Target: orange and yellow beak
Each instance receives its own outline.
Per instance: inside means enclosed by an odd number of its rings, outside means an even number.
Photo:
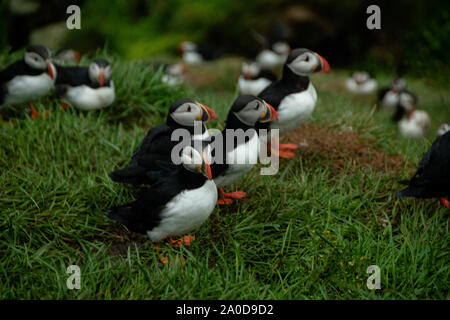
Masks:
[[[204,105],[199,103],[200,106],[202,110],[202,113],[197,120],[200,120],[204,122],[210,122],[218,119],[218,118],[215,112],[210,108]]]
[[[266,122],[272,122],[279,119],[276,111],[271,105],[266,102],[264,102],[264,103],[266,107],[266,112],[262,114],[261,115],[259,122],[265,123]]]
[[[54,71],[53,66],[50,61],[47,61],[48,73],[52,80],[56,79],[55,78],[55,74]]]
[[[211,168],[209,163],[208,158],[206,151],[204,151],[202,155],[203,157],[203,164],[202,162],[201,168],[202,174],[210,180],[212,180],[212,173]]]
[[[104,75],[104,70],[102,69],[100,69],[99,79],[99,83],[100,87],[103,87],[105,78]]]
[[[329,64],[323,57],[316,53],[317,56],[320,62],[320,67],[317,71],[317,72],[322,73],[329,73],[330,71],[330,66]]]

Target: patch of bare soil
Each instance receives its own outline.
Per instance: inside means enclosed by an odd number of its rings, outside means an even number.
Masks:
[[[391,155],[384,152],[373,147],[373,141],[362,139],[359,133],[351,130],[342,130],[330,129],[325,126],[321,126],[306,124],[284,136],[288,142],[298,144],[301,155],[305,162],[321,160],[329,161],[332,171],[341,172],[347,169],[351,173],[362,167],[372,168],[372,170],[379,171],[401,172],[404,165],[404,160],[402,155]],[[353,167],[348,165],[353,163]]]
[[[111,243],[109,250],[111,255],[116,256],[126,256],[129,248],[134,251],[135,247],[140,248],[144,247],[144,245],[150,241],[146,236],[136,233],[130,231],[124,227],[113,227],[110,233],[114,234],[115,238]]]

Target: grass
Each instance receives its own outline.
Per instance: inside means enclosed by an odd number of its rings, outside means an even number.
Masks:
[[[261,176],[256,168],[234,187],[248,191],[248,198],[226,207],[216,207],[209,220],[195,232],[196,239],[190,247],[173,248],[163,244],[159,254],[145,238],[131,234],[103,214],[108,207],[131,200],[135,190],[110,182],[108,172],[125,164],[134,149],[150,127],[163,121],[165,112],[172,101],[182,96],[191,96],[216,110],[221,122],[212,125],[221,128],[227,112],[237,94],[234,86],[239,67],[239,60],[229,59],[191,70],[193,74],[218,74],[217,78],[199,83],[194,87],[170,88],[162,84],[160,71],[151,71],[145,61],[125,61],[112,57],[118,99],[112,107],[98,112],[63,111],[52,96],[34,104],[39,110],[50,109],[50,117],[32,120],[27,116],[13,121],[13,126],[0,122],[0,299],[445,299],[449,297],[449,232],[448,211],[433,200],[396,199],[393,193],[400,188],[396,181],[409,175],[434,138],[439,123],[450,119],[449,90],[420,79],[408,79],[411,88],[420,95],[419,107],[428,110],[434,123],[427,139],[418,141],[402,139],[386,113],[372,112],[372,99],[352,97],[341,90],[338,85],[347,73],[343,71],[312,77],[320,96],[317,108],[310,123],[338,129],[344,124],[358,131],[363,139],[374,141],[374,146],[390,154],[405,154],[406,165],[400,172],[377,172],[351,163],[337,175],[329,162],[306,162],[299,156],[290,161],[281,161],[280,172],[274,176]],[[81,290],[68,290],[66,268],[73,263],[81,267]],[[381,269],[381,290],[371,291],[366,286],[368,265],[378,265]],[[176,255],[185,257],[184,265],[174,262],[171,267],[160,262],[161,255],[173,259]],[[4,64],[9,60],[4,54],[0,60]],[[381,82],[387,83],[390,75],[385,75]]]

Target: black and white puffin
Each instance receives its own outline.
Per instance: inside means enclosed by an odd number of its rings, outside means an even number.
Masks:
[[[368,73],[364,71],[358,71],[353,73],[352,77],[345,80],[345,85],[348,91],[355,94],[371,94],[377,91],[378,84],[376,80],[370,77]]]
[[[255,60],[262,68],[267,69],[274,69],[280,67],[285,63],[288,56],[291,50],[291,48],[287,42],[282,41],[278,41],[270,45],[270,47],[264,49],[256,56]]]
[[[404,89],[398,92],[398,98],[396,107],[396,111],[392,117],[392,121],[397,122],[401,120],[404,116],[408,114],[412,111],[415,110],[418,103],[418,98],[416,94],[415,94],[411,91],[407,89]]]
[[[147,235],[152,242],[158,242],[169,237],[182,235],[188,233],[202,225],[208,219],[214,208],[218,199],[217,189],[211,175],[211,169],[208,163],[206,152],[201,153],[191,146],[187,146],[182,150],[181,165],[175,168],[144,191],[142,195],[133,202],[110,209],[107,213],[108,217],[119,222],[132,231]]]
[[[186,66],[182,63],[171,63],[161,62],[155,61],[157,62],[153,62],[153,67],[155,71],[162,67],[163,74],[162,78],[162,82],[170,86],[175,86],[180,85],[185,82],[184,75],[187,70]]]
[[[399,93],[406,89],[406,81],[400,77],[396,77],[391,83],[388,87],[381,88],[378,93],[378,98],[381,108],[393,108],[397,106],[399,99]]]
[[[32,119],[39,115],[30,102],[36,100],[48,94],[54,87],[54,83],[57,72],[55,67],[51,61],[51,53],[49,49],[43,46],[35,45],[27,48],[24,54],[24,58],[13,63],[0,71],[0,110],[6,106],[20,104],[28,102],[30,109]]]
[[[450,122],[446,122],[448,123],[444,123],[440,125],[437,131],[437,135],[440,136],[444,134],[449,131],[450,131]]]
[[[250,95],[242,95],[237,98],[233,104],[228,114],[224,130],[219,134],[212,136],[210,146],[212,149],[211,153],[215,160],[211,162],[211,169],[213,178],[218,188],[221,197],[218,201],[219,204],[228,204],[232,202],[232,199],[240,199],[245,197],[246,193],[242,191],[227,193],[223,191],[222,187],[230,184],[241,178],[247,174],[257,162],[259,151],[259,139],[258,134],[255,128],[256,123],[266,123],[277,120],[277,114],[274,108],[260,98]],[[223,149],[217,149],[213,146],[216,144]]]
[[[169,110],[166,122],[155,127],[150,130],[142,141],[134,151],[130,163],[124,168],[111,172],[110,176],[113,181],[121,183],[126,183],[134,185],[151,184],[156,180],[165,175],[164,171],[154,169],[152,164],[156,160],[160,161],[171,167],[173,166],[171,157],[172,149],[179,144],[179,141],[171,141],[172,133],[177,129],[185,129],[189,132],[192,141],[199,140],[203,141],[209,139],[209,133],[204,123],[216,120],[217,116],[213,110],[191,98],[183,98],[175,101]],[[201,133],[196,134],[195,129],[195,123],[201,121]]]
[[[82,57],[81,53],[73,49],[61,49],[57,51],[55,55],[55,59],[54,59],[56,63],[74,63],[78,64],[80,61]]]
[[[450,131],[447,132],[437,138],[420,162],[417,170],[413,177],[409,180],[399,182],[408,185],[407,188],[396,193],[397,197],[435,198],[440,198],[443,205],[450,208],[450,202],[447,200],[450,199]]]
[[[260,93],[273,82],[277,80],[276,75],[270,70],[261,68],[258,63],[252,61],[248,61],[243,63],[242,68],[242,73],[238,80],[238,86],[240,94],[243,95],[247,94],[256,96]]]
[[[112,67],[109,62],[103,59],[96,59],[88,67],[70,66],[62,66],[56,65],[58,73],[55,84],[56,94],[62,101],[82,110],[94,110],[104,108],[112,104],[115,99],[115,93],[114,84],[111,79],[112,71]]]
[[[213,60],[219,58],[223,55],[225,51],[220,48],[216,48],[210,45],[202,44],[197,44],[191,41],[182,41],[177,47],[178,52],[181,53],[184,62],[189,65],[197,65],[201,64],[205,61]]]
[[[308,49],[301,48],[293,50],[290,54],[284,66],[282,77],[268,87],[258,96],[275,108],[278,115],[278,121],[264,124],[258,124],[256,127],[266,129],[278,129],[283,133],[294,129],[309,119],[314,110],[317,100],[317,94],[315,89],[309,78],[309,74],[314,73],[327,73],[331,70],[328,62],[318,54]],[[296,144],[282,144],[278,146],[271,146],[272,151],[284,158],[292,158],[294,155],[290,150],[298,149]]]
[[[431,123],[431,120],[429,116],[426,111],[420,110],[416,110],[415,108],[417,101],[417,97],[413,94],[406,90],[404,90],[399,93],[399,101],[397,107],[397,111],[394,117],[395,119],[400,116],[402,117],[398,123],[399,130],[401,135],[407,138],[423,138],[427,133]]]

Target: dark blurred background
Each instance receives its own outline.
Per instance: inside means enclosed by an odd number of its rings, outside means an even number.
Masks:
[[[255,31],[269,37],[274,21],[281,21],[287,28],[291,47],[307,47],[325,56],[332,66],[352,69],[363,68],[373,73],[382,70],[397,73],[448,79],[450,25],[449,20],[449,1],[413,1],[403,0],[379,2],[368,1],[286,0],[235,1],[227,0],[81,0],[1,0],[0,12],[3,17],[0,22],[0,46],[9,50],[19,49],[31,43],[42,43],[53,49],[72,48],[85,52],[106,46],[110,50],[125,58],[145,58],[150,56],[175,54],[176,45],[185,39],[226,48],[229,54],[252,57],[262,48],[253,35]],[[67,30],[65,23],[67,5],[76,4],[81,7],[81,30]],[[367,30],[366,25],[367,15],[366,8],[372,4],[378,4],[381,9],[381,30]]]

